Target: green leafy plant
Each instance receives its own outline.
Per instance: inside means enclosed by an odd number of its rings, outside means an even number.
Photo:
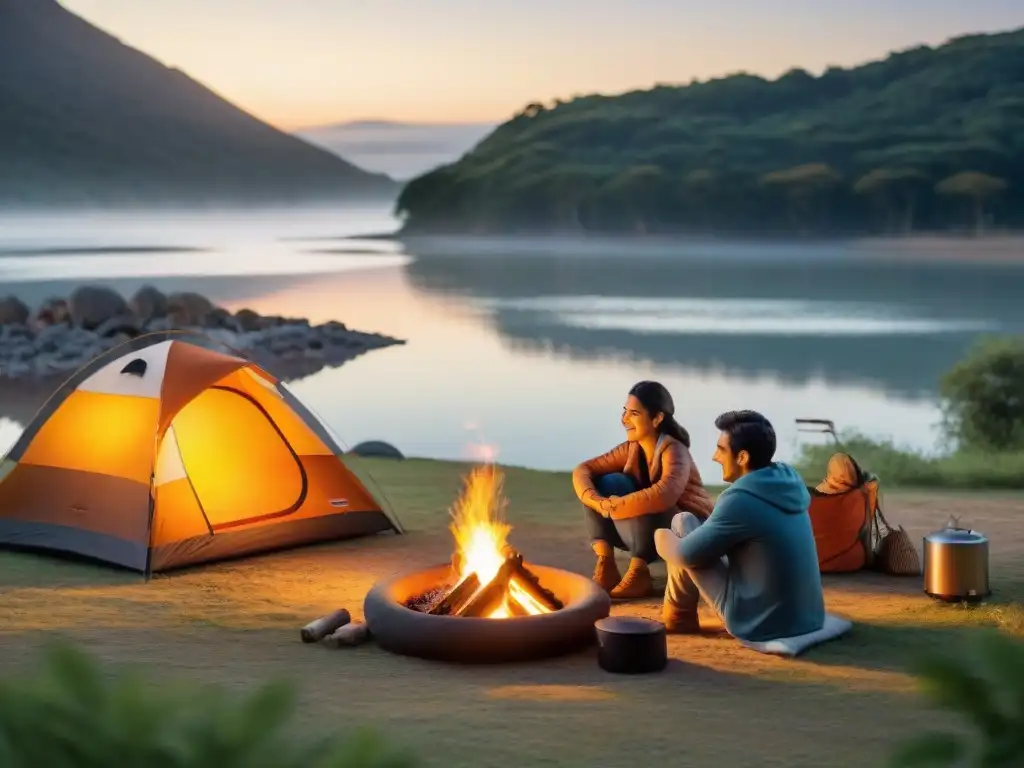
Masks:
[[[939,455],[931,455],[853,432],[843,433],[843,445],[862,467],[877,475],[885,486],[947,488],[1024,489],[1024,337],[1015,336],[980,340],[967,356],[944,375],[940,382],[946,438],[951,449]],[[808,483],[816,484],[825,471],[830,455],[841,449],[831,444],[804,444],[795,462]]]
[[[1008,337],[984,340],[977,344],[970,354],[943,377],[941,383],[941,392],[945,405],[946,432],[965,449],[975,449],[994,453],[1024,448],[1024,337]]]
[[[1024,450],[992,452],[963,450],[936,456],[930,456],[908,447],[894,444],[890,441],[873,439],[852,431],[844,431],[842,435],[843,448],[865,469],[878,476],[884,489],[896,488],[1019,490],[1024,488]],[[803,444],[794,462],[808,484],[816,485],[825,474],[829,457],[843,449],[833,444]]]
[[[969,765],[981,768],[1006,768],[1024,765],[1024,642],[992,629],[977,636],[962,656],[932,657],[923,662],[918,670],[925,693],[938,706],[961,716],[969,727],[961,735],[948,732],[932,732],[923,734],[909,742],[895,753],[891,765],[904,767]]]
[[[34,675],[0,681],[0,766],[7,768],[86,768],[119,764],[152,768],[391,768],[406,768],[415,764],[408,755],[390,750],[370,732],[357,732],[345,738],[301,738],[290,729],[295,703],[293,688],[283,683],[267,684],[248,696],[236,697],[216,688],[179,688],[146,681],[141,676],[120,672],[110,675],[87,653],[62,643],[47,650],[41,669]]]

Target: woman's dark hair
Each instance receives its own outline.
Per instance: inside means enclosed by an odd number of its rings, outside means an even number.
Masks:
[[[636,397],[652,419],[659,413],[663,414],[663,419],[657,428],[659,433],[671,436],[689,448],[691,444],[690,437],[686,429],[677,422],[674,416],[675,409],[673,400],[669,392],[661,383],[653,381],[641,381],[634,385],[627,394]]]

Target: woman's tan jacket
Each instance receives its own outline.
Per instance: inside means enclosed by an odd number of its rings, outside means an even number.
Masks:
[[[648,467],[651,486],[622,497],[618,507],[610,516],[614,519],[625,519],[661,512],[675,508],[692,513],[701,518],[709,516],[714,505],[704,486],[699,472],[687,447],[671,436],[662,435],[659,439],[654,456]],[[596,478],[610,473],[621,472],[631,476],[639,487],[640,481],[639,465],[641,449],[638,443],[625,442],[610,451],[580,464],[573,472],[573,483],[578,498],[585,503],[588,495],[598,495],[594,485]]]

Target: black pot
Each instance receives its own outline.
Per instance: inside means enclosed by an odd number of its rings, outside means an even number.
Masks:
[[[668,661],[666,632],[663,623],[636,617],[612,616],[598,621],[594,624],[598,643],[598,663],[605,671],[623,674],[638,674],[656,672],[664,669]]]

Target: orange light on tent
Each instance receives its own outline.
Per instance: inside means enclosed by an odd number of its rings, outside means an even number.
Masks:
[[[80,391],[71,393],[52,416],[44,423],[21,459],[21,463],[57,467],[127,478],[149,484],[160,402],[151,398]]]
[[[173,418],[172,425],[183,465],[212,526],[236,523],[288,511],[299,502],[302,491],[302,469],[287,444],[256,403],[235,391],[209,388],[191,401]]]

